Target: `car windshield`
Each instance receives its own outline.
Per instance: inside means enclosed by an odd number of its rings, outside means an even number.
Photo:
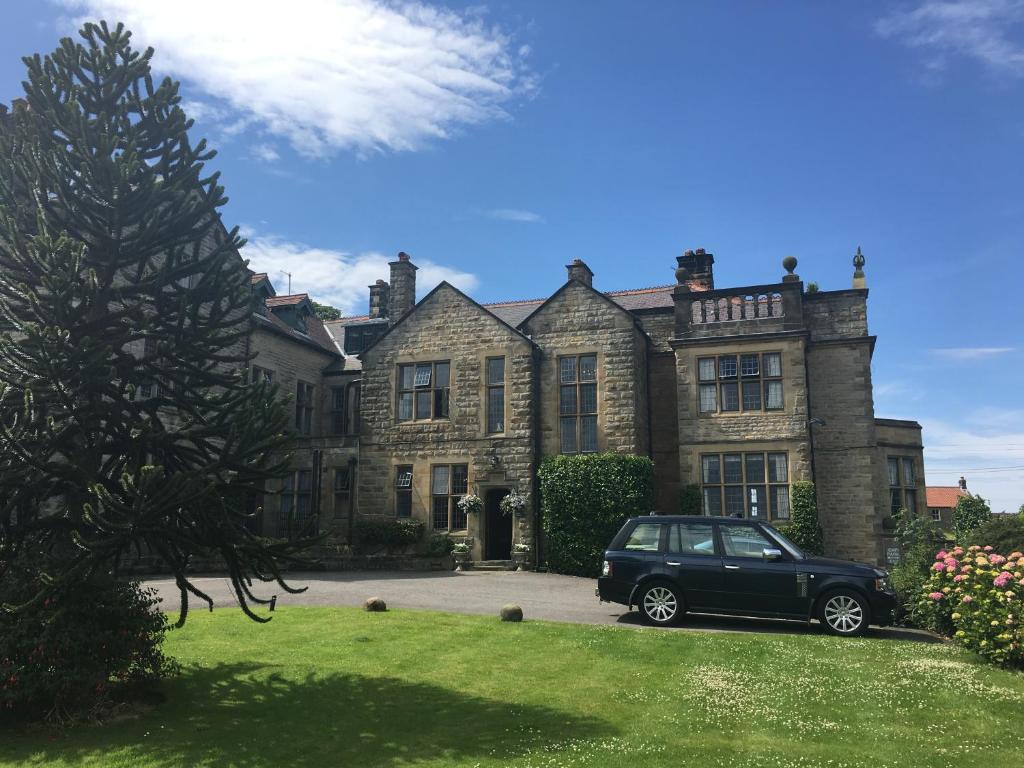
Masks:
[[[794,543],[773,526],[765,524],[770,530],[771,534],[795,557],[799,559],[806,559],[806,554]]]

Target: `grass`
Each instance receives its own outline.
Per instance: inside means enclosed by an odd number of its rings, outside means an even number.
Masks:
[[[58,731],[34,730],[0,736],[0,766],[91,766],[145,768],[197,766],[394,768],[400,766],[641,767],[648,766],[826,766],[837,767],[1024,765],[1024,675],[984,666],[954,647],[893,640],[839,639],[815,635],[688,633],[533,622],[503,624],[492,618],[405,611],[371,614],[354,609],[286,607],[268,625],[259,627],[232,610],[190,615],[186,628],[170,633],[166,649],[184,664],[184,672],[165,685],[166,702],[134,719]]]

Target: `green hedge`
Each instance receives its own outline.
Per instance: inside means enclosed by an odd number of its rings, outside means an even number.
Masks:
[[[1000,515],[994,516],[982,523],[970,533],[966,543],[970,545],[992,546],[996,552],[1008,554],[1015,552],[1024,552],[1024,519],[1016,515]]]
[[[584,576],[598,576],[603,552],[627,518],[651,513],[653,501],[653,462],[647,457],[613,453],[572,456],[555,456],[546,458],[542,463],[539,472],[547,564],[552,572]]]
[[[354,544],[357,551],[362,554],[378,553],[382,550],[390,552],[401,549],[420,542],[424,532],[424,523],[414,519],[381,519],[368,518],[356,521],[354,528]]]

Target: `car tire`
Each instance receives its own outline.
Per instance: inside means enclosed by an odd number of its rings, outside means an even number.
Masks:
[[[834,635],[843,636],[858,636],[865,633],[870,623],[870,608],[866,599],[856,591],[844,589],[832,591],[823,596],[819,603],[818,618],[827,632]]]
[[[678,623],[685,611],[683,600],[677,588],[666,582],[658,581],[644,586],[640,592],[637,603],[640,613],[646,622],[654,626],[670,626]]]

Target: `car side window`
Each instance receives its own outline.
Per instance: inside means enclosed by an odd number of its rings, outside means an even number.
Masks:
[[[682,523],[670,525],[669,534],[669,552],[675,554],[715,556],[715,548],[713,523]]]
[[[774,544],[768,539],[753,525],[720,525],[720,531],[726,556],[734,557],[751,557],[762,558],[764,548],[775,548]]]
[[[657,552],[659,548],[662,524],[658,523],[640,523],[632,531],[623,545],[623,549],[627,551],[638,551]]]

